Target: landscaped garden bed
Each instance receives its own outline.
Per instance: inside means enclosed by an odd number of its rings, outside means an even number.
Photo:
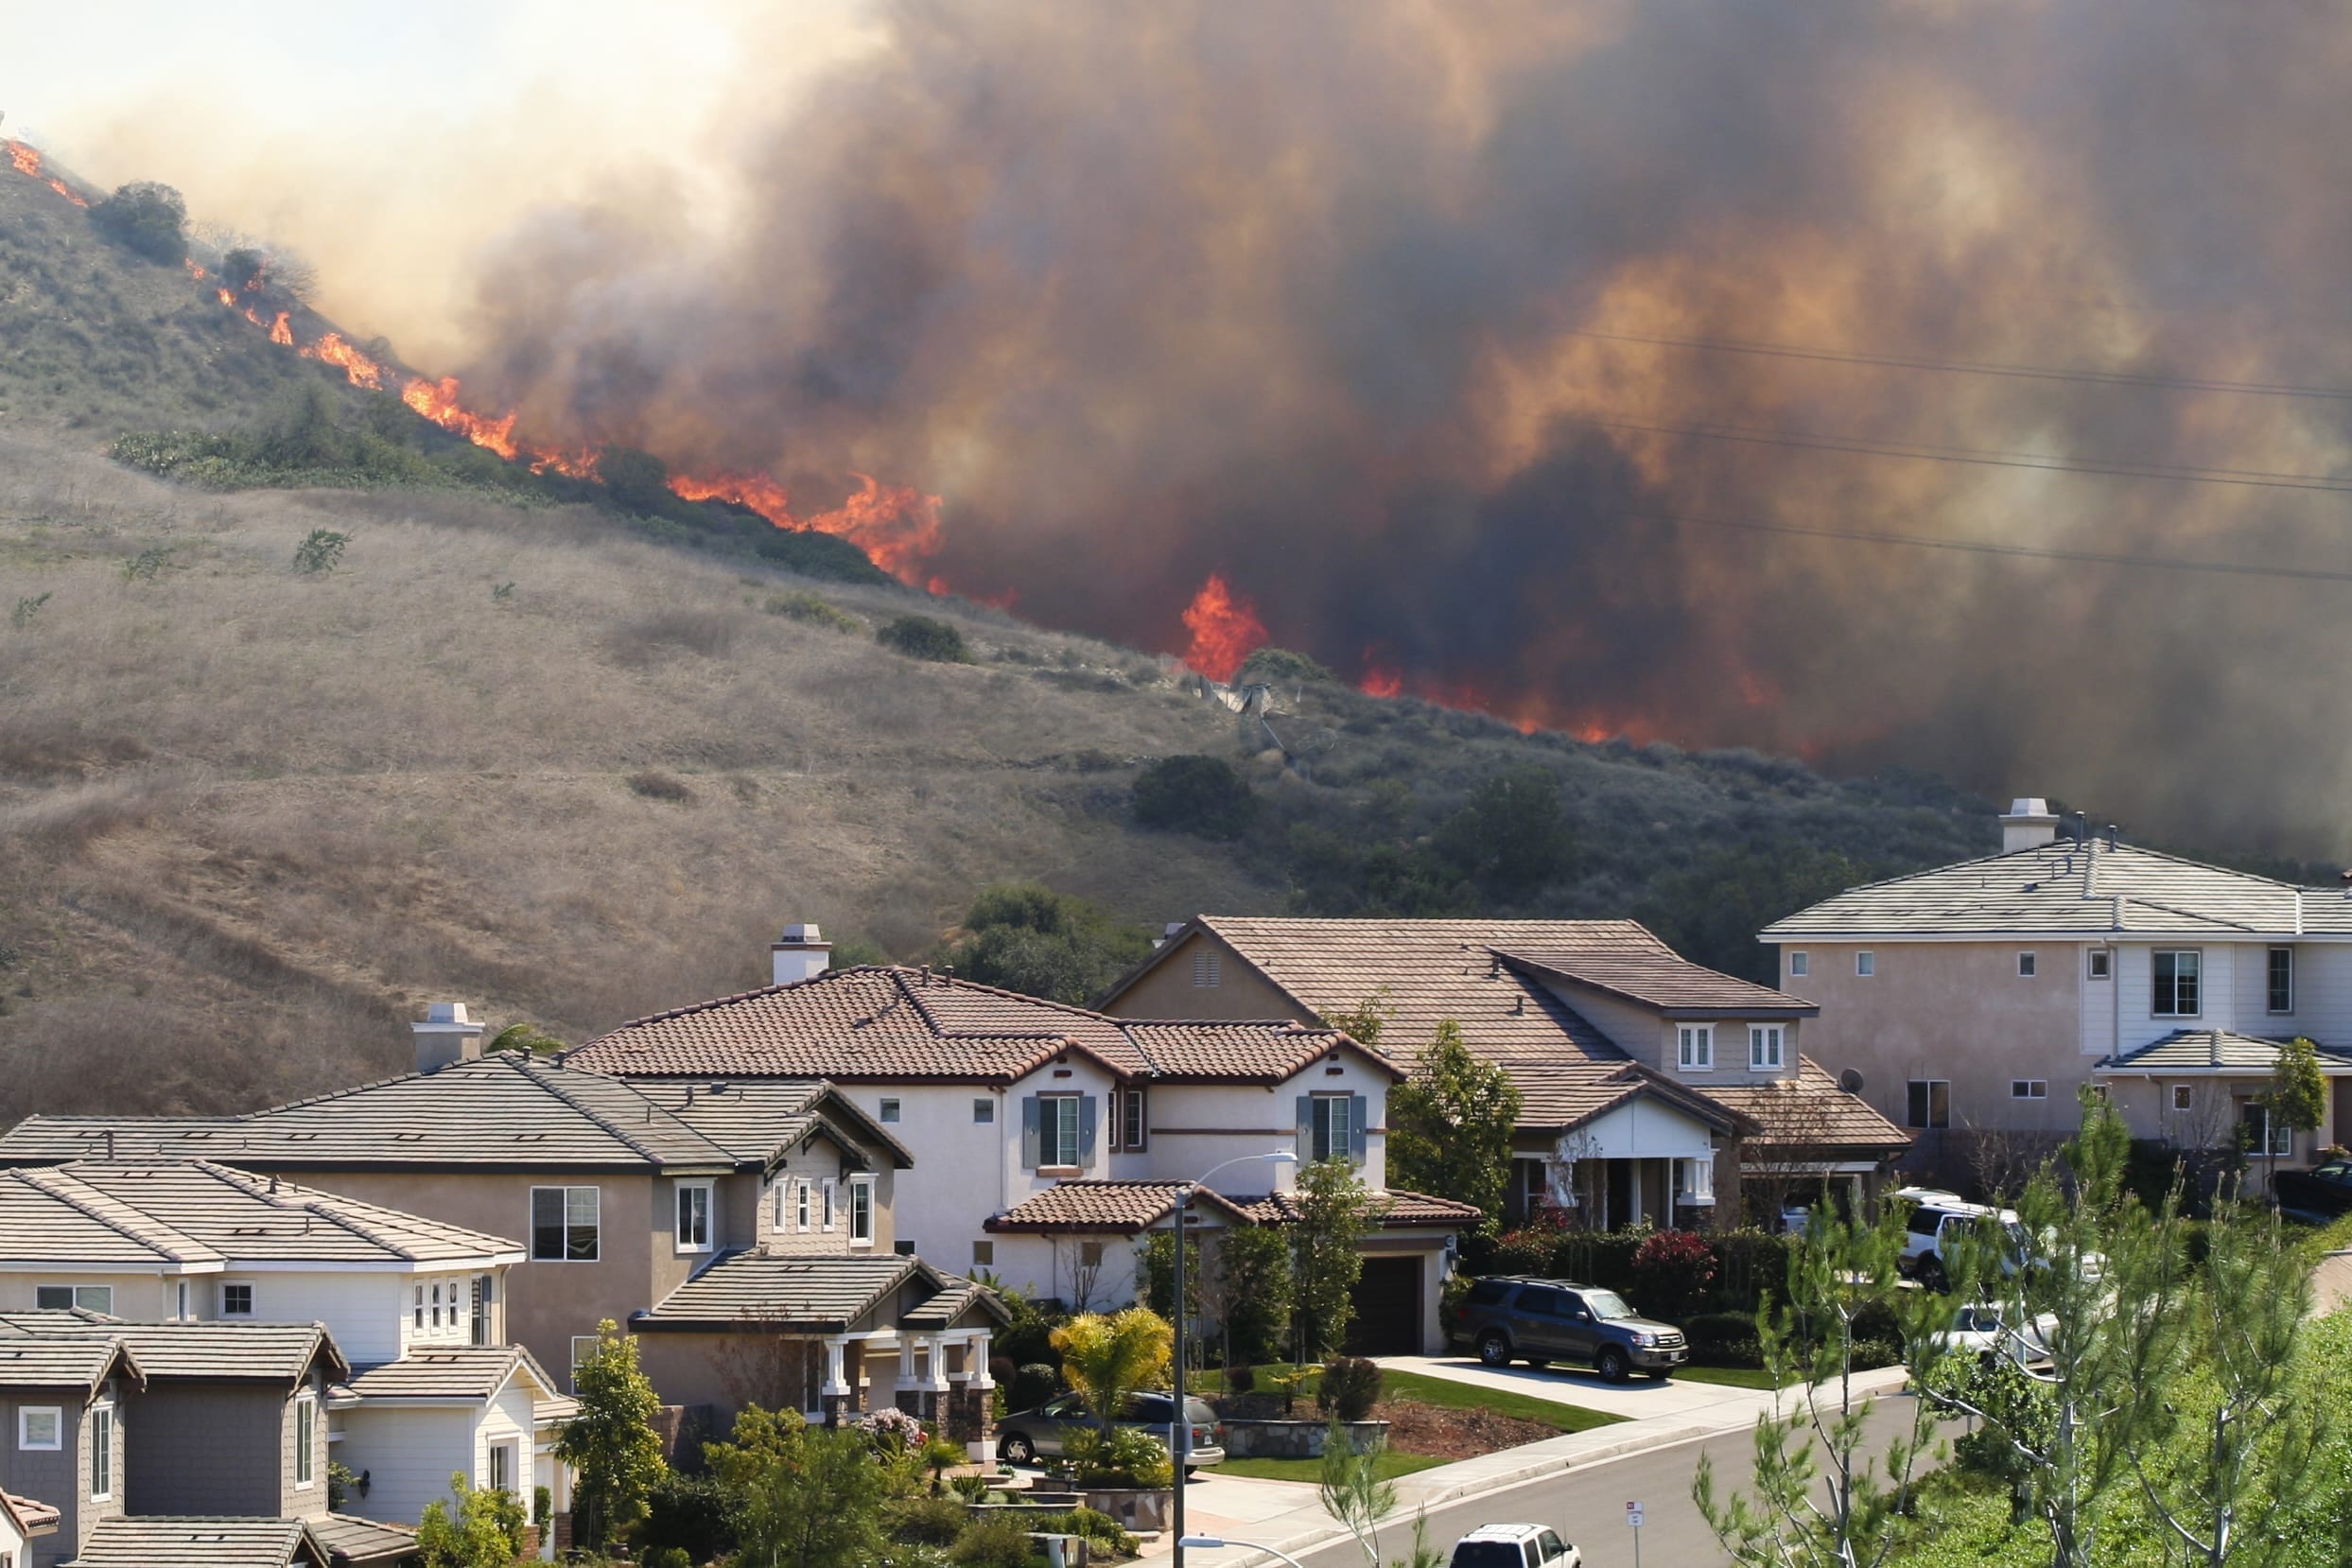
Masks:
[[[1402,1474],[1616,1422],[1622,1418],[1513,1393],[1390,1368],[1384,1375],[1381,1394],[1368,1419],[1388,1423],[1388,1437],[1380,1471],[1385,1475]],[[1217,1472],[1261,1478],[1314,1481],[1320,1476],[1320,1460],[1314,1458],[1228,1459]],[[1284,1416],[1284,1400],[1281,1394],[1259,1391],[1213,1399],[1221,1418],[1275,1420]],[[1297,1392],[1290,1413],[1295,1420],[1317,1420],[1312,1378]],[[1262,1383],[1290,1368],[1278,1366],[1259,1369]]]

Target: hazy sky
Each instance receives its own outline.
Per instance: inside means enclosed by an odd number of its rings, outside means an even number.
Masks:
[[[471,252],[493,241],[528,209],[630,182],[673,184],[698,221],[723,221],[732,200],[722,176],[738,126],[767,119],[811,74],[871,45],[859,0],[756,5],[740,0],[666,0],[657,7],[601,0],[252,0],[236,5],[0,2],[0,105],[7,132],[41,145],[54,160],[97,184],[155,178],[183,190],[194,217],[297,248],[321,265],[324,308],[362,333],[388,332],[420,363],[457,352],[471,285]]]

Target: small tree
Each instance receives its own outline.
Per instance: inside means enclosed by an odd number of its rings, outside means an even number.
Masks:
[[[2260,1099],[2266,1114],[2265,1154],[2268,1163],[2267,1176],[2274,1181],[2277,1161],[2275,1129],[2282,1126],[2296,1131],[2312,1131],[2320,1125],[2326,1110],[2327,1086],[2320,1066],[2314,1042],[2300,1035],[2280,1047],[2272,1080]]]
[[[878,642],[910,657],[925,661],[965,664],[976,662],[956,627],[941,619],[917,615],[899,616],[878,630],[876,635]]]
[[[1145,1307],[1133,1307],[1114,1315],[1084,1315],[1051,1332],[1051,1344],[1061,1353],[1064,1377],[1085,1401],[1100,1430],[1106,1435],[1133,1392],[1166,1378],[1171,1365],[1173,1332],[1168,1321]]]
[[[1225,840],[1238,838],[1253,821],[1259,802],[1248,784],[1228,761],[1219,758],[1191,754],[1166,757],[1140,771],[1132,790],[1133,815],[1140,826]]]
[[[599,1348],[576,1368],[574,1383],[581,1413],[565,1425],[557,1443],[556,1455],[574,1468],[578,1477],[573,1490],[576,1531],[584,1545],[598,1548],[645,1516],[650,1490],[666,1467],[653,1423],[659,1409],[658,1396],[639,1367],[636,1340],[619,1336],[612,1319],[598,1322]]]
[[[1257,1365],[1281,1355],[1284,1326],[1289,1322],[1294,1298],[1290,1242],[1273,1226],[1234,1226],[1222,1232],[1205,1260],[1200,1283],[1203,1311],[1220,1327],[1225,1365]]]
[[[739,1414],[731,1443],[706,1445],[706,1455],[714,1472],[737,1498],[737,1551],[730,1560],[740,1568],[864,1568],[886,1558],[880,1512],[891,1492],[891,1472],[876,1456],[871,1437],[859,1429],[810,1430],[796,1411],[773,1414],[755,1406]]]
[[[1413,1077],[1391,1090],[1387,1100],[1389,1185],[1472,1204],[1482,1211],[1481,1228],[1490,1232],[1498,1228],[1511,1169],[1510,1145],[1523,1100],[1503,1068],[1475,1057],[1464,1041],[1457,1022],[1446,1019],[1420,1057]]]
[[[152,261],[177,266],[185,254],[184,226],[186,215],[184,199],[172,186],[151,182],[137,182],[123,185],[89,209],[91,222],[111,238]]]
[[[350,541],[350,534],[322,529],[313,529],[297,546],[292,559],[295,569],[302,574],[314,576],[330,574],[339,564]]]
[[[523,1551],[527,1523],[523,1507],[509,1491],[472,1489],[462,1472],[451,1474],[450,1488],[459,1504],[454,1521],[444,1501],[437,1499],[426,1507],[417,1529],[417,1548],[425,1568],[512,1568]]]
[[[1361,1241],[1376,1221],[1377,1200],[1347,1159],[1332,1159],[1307,1165],[1300,1174],[1296,1197],[1299,1216],[1291,1228],[1298,1360],[1321,1361],[1343,1346],[1353,1311],[1351,1294],[1362,1271]]]
[[[1367,1047],[1378,1049],[1388,1019],[1396,1011],[1388,985],[1381,984],[1359,1002],[1353,1009],[1327,1014],[1322,1020],[1329,1026],[1341,1031]]]
[[[1493,898],[1507,901],[1523,900],[1565,873],[1574,862],[1575,845],[1559,798],[1559,778],[1541,763],[1523,763],[1510,768],[1478,785],[1464,807],[1440,825],[1431,842],[1437,855]]]
[[[1336,1416],[1326,1431],[1321,1459],[1319,1492],[1325,1510],[1347,1528],[1364,1555],[1368,1568],[1380,1568],[1377,1530],[1379,1522],[1394,1509],[1398,1499],[1396,1482],[1380,1478],[1378,1472],[1379,1450],[1369,1446],[1359,1452]]]

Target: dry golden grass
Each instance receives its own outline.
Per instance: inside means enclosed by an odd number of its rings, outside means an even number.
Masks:
[[[194,495],[145,479],[57,437],[0,426],[0,611],[47,592],[25,627],[0,622],[0,1119],[35,1107],[222,1108],[400,1069],[418,1004],[446,996],[576,1038],[637,1014],[761,983],[774,927],[802,918],[912,954],[927,945],[989,880],[1037,876],[1142,920],[1267,901],[1221,851],[1129,829],[1120,808],[1126,774],[1100,763],[1230,745],[1230,717],[1180,692],[1156,660],[938,603],[984,654],[976,667],[921,663],[763,606],[798,581],[648,544],[588,513],[523,512],[444,493]],[[291,570],[295,542],[322,526],[354,535],[340,571],[321,580]],[[902,590],[818,584],[813,591],[871,626],[915,601]],[[1107,688],[1073,689],[1072,669]]]

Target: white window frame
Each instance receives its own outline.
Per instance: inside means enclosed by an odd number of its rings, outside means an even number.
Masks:
[[[1750,1070],[1755,1071],[1783,1070],[1786,1064],[1785,1038],[1785,1025],[1769,1024],[1751,1024],[1749,1028],[1751,1052]]]
[[[972,1242],[972,1253],[971,1263],[975,1268],[985,1267],[993,1267],[993,1239],[983,1239]]]
[[[2019,950],[2016,958],[2017,967],[2016,971],[2019,978],[2038,978],[2038,953],[2034,950]]]
[[[429,1285],[430,1328],[437,1335],[444,1328],[444,1294],[442,1282],[434,1280]]]
[[[995,1102],[993,1097],[976,1097],[972,1103],[972,1124],[978,1125],[989,1125],[995,1123]]]
[[[1112,1147],[1140,1152],[1147,1147],[1147,1102],[1144,1089],[1138,1088],[1125,1088],[1114,1090],[1113,1099],[1119,1133],[1124,1137],[1124,1143],[1115,1139]]]
[[[805,1234],[810,1230],[812,1220],[812,1185],[809,1178],[795,1178],[795,1200],[796,1232]]]
[[[114,1472],[113,1437],[116,1420],[115,1405],[110,1401],[101,1401],[89,1408],[85,1430],[88,1437],[91,1477],[90,1500],[96,1502],[112,1500],[113,1494]]]
[[[577,1373],[585,1359],[593,1358],[601,1347],[601,1336],[596,1334],[569,1336],[571,1362],[568,1378],[574,1394],[578,1393]],[[583,1354],[583,1346],[586,1347],[586,1355]]]
[[[190,1285],[187,1280],[182,1279],[177,1281],[175,1320],[182,1321],[190,1320]]]
[[[601,1186],[533,1185],[529,1191],[526,1234],[531,1263],[580,1263],[600,1262],[601,1249]],[[558,1255],[543,1256],[538,1251],[538,1227],[536,1218],[539,1197],[542,1193],[561,1193],[564,1217],[562,1222],[563,1243]],[[590,1254],[583,1259],[570,1256],[571,1233],[577,1223],[573,1213],[574,1196],[583,1193],[592,1194],[594,1213],[585,1223],[594,1229]]]
[[[1855,974],[1857,978],[1874,978],[1874,950],[1857,950],[1855,954]]]
[[[883,1124],[897,1124],[901,1123],[903,1106],[901,1097],[891,1096],[880,1098],[878,1103],[878,1121]]]
[[[1696,1207],[1710,1207],[1716,1202],[1713,1183],[1714,1160],[1711,1157],[1685,1157],[1678,1159],[1676,1203]]]
[[[1791,978],[1807,978],[1809,974],[1809,951],[1803,950],[1795,950],[1787,954],[1786,973]]]
[[[220,1316],[224,1318],[235,1317],[250,1318],[255,1316],[257,1304],[253,1281],[224,1280],[220,1282],[221,1296]],[[245,1294],[245,1308],[241,1311],[231,1308],[229,1295],[232,1290],[242,1290]]]
[[[838,1183],[836,1178],[827,1177],[819,1183],[822,1200],[822,1230],[826,1233],[833,1233],[837,1228],[837,1194]]]
[[[870,1247],[874,1246],[876,1234],[875,1182],[871,1176],[861,1176],[852,1177],[849,1183],[847,1212],[848,1245],[853,1247]]]
[[[1074,1092],[1039,1095],[1039,1127],[1038,1168],[1042,1170],[1079,1170],[1083,1157],[1083,1096]]]
[[[2266,949],[2264,972],[2266,1010],[2267,1016],[2291,1016],[2295,1010],[2295,977],[2294,950],[2291,946],[2274,945]],[[2286,958],[2286,1006],[2272,1005],[2274,995],[2273,970],[2280,957]]]
[[[24,1452],[61,1452],[64,1428],[62,1406],[25,1405],[17,1409],[17,1448]],[[51,1437],[47,1442],[34,1440],[30,1431],[32,1420],[39,1417],[48,1417]]]
[[[422,1333],[426,1329],[425,1315],[426,1285],[421,1281],[413,1284],[412,1293],[411,1328],[413,1333]]]
[[[1310,1151],[1314,1162],[1318,1163],[1331,1159],[1351,1161],[1353,1145],[1353,1095],[1346,1093],[1317,1093],[1310,1096]]]
[[[2294,1141],[2296,1129],[2282,1124],[2274,1119],[2269,1107],[2256,1101],[2240,1101],[2239,1109],[2241,1127],[2249,1111],[2259,1112],[2262,1118],[2263,1139],[2268,1147],[2246,1151],[2267,1158],[2277,1159],[2291,1159],[2295,1153]]]
[[[771,1230],[775,1233],[784,1233],[787,1229],[789,1182],[783,1179],[775,1179],[771,1185]]]
[[[293,1484],[296,1490],[307,1490],[316,1484],[317,1400],[315,1394],[306,1390],[297,1395],[294,1404],[295,1476]]]
[[[2093,948],[2086,950],[2086,980],[2093,982],[2108,982],[2113,974],[2113,950],[2105,948]]]
[[[2173,1112],[2178,1113],[2192,1111],[2195,1106],[2195,1090],[2191,1084],[2176,1084],[2171,1087],[2170,1107]]]
[[[1711,1072],[1714,1069],[1714,1028],[1712,1024],[1685,1023],[1678,1026],[1678,1066],[1681,1071],[1695,1072]]]
[[[2048,1099],[2048,1084],[2047,1080],[2035,1079],[2012,1079],[2011,1084],[2011,1096],[2013,1100],[2030,1101]]]
[[[485,1490],[501,1490],[513,1495],[514,1490],[515,1444],[509,1440],[489,1443],[486,1448],[486,1463],[483,1483]]]
[[[2204,994],[2202,957],[2202,949],[2158,949],[2151,951],[2151,1018],[2201,1019]],[[2159,961],[2168,957],[2173,960],[2173,1010],[2160,1010],[2156,1005]],[[2191,959],[2194,975],[2190,983],[2195,992],[2195,1005],[2186,1011],[2179,1008],[2180,973],[2178,961],[2183,957]]]
[[[108,1315],[113,1315],[113,1285],[81,1285],[52,1283],[36,1284],[36,1310],[82,1310]],[[62,1306],[44,1305],[41,1301],[42,1293],[62,1291],[67,1292],[67,1303]],[[102,1304],[94,1304],[83,1299],[85,1294],[102,1298]]]
[[[673,1249],[680,1254],[706,1253],[714,1249],[715,1190],[713,1182],[682,1180],[675,1183],[673,1204]],[[699,1241],[690,1233],[698,1223],[700,1231]]]

